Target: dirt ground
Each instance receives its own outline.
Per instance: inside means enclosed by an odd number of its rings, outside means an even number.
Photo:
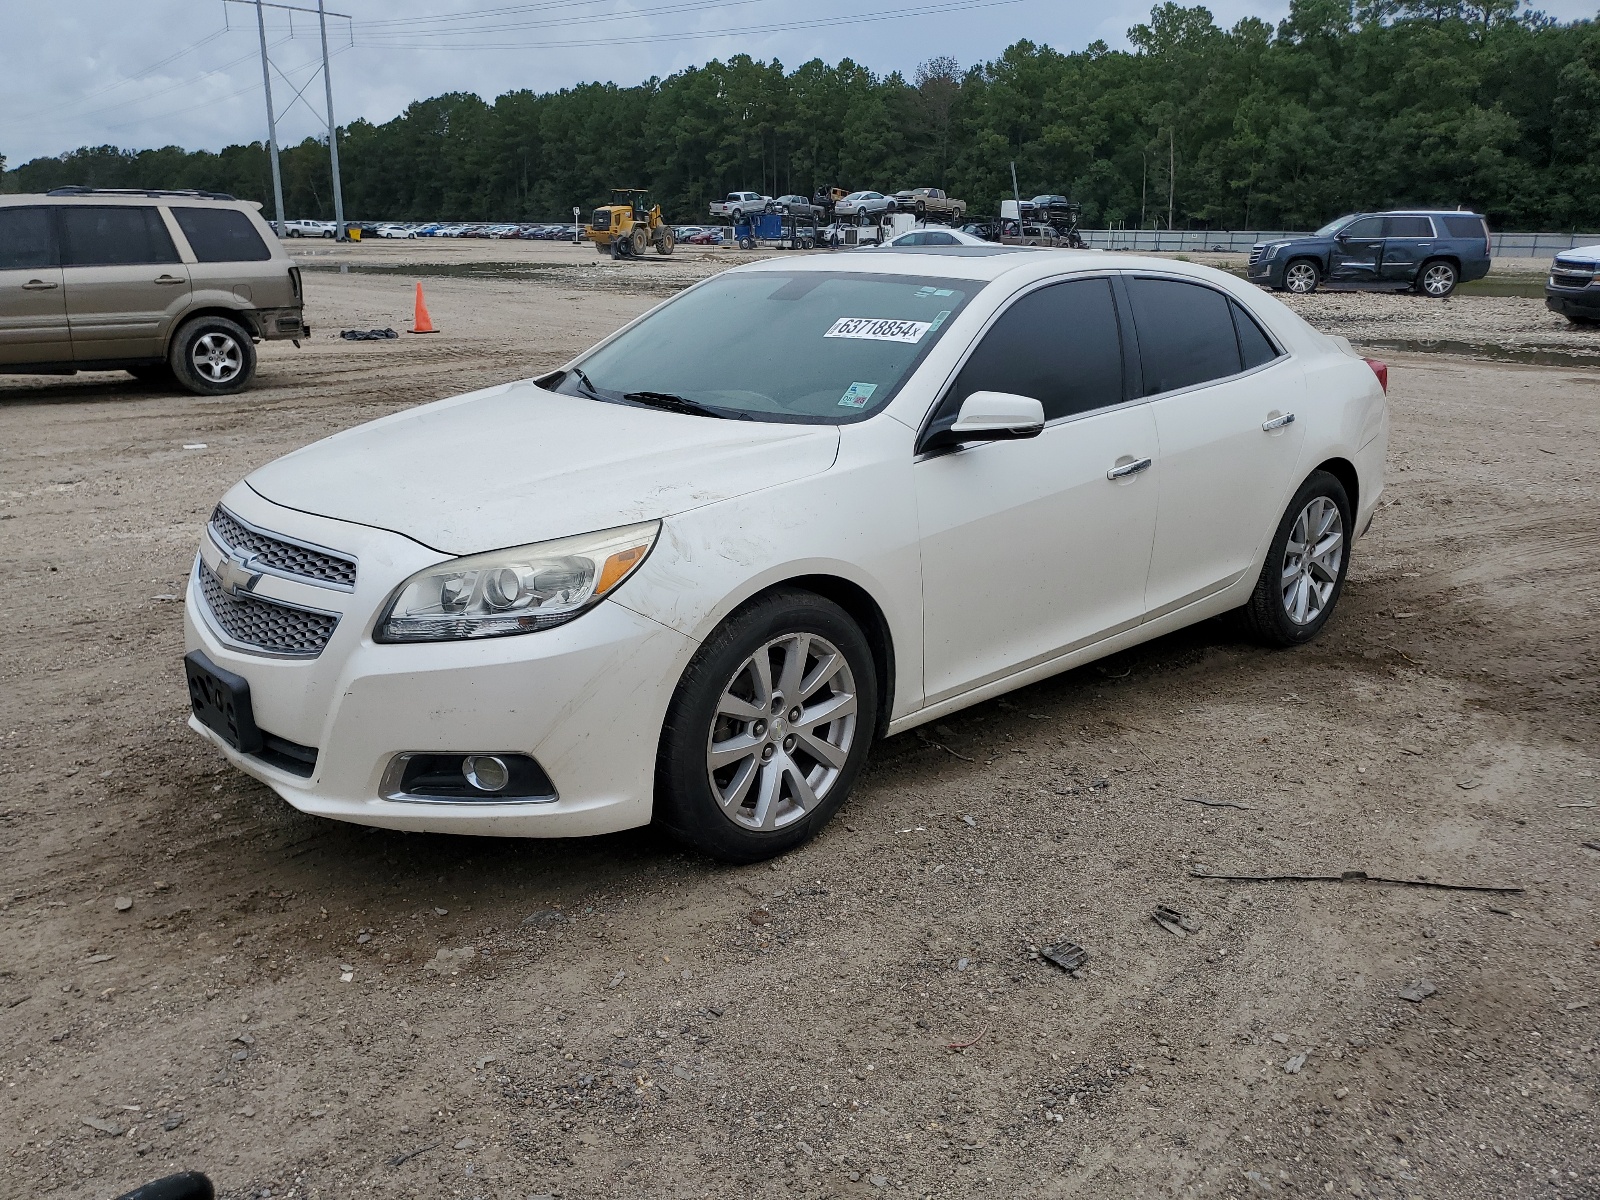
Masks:
[[[303,816],[228,767],[187,729],[179,598],[205,514],[225,488],[263,462],[335,430],[414,404],[551,367],[725,255],[616,268],[566,251],[538,271],[422,274],[439,335],[351,345],[333,331],[409,323],[412,273],[307,271],[312,340],[263,348],[259,386],[237,398],[197,400],[112,375],[0,380],[0,557],[10,581],[0,662],[0,1197],[108,1197],[172,1170],[207,1170],[227,1197],[1163,1197],[1167,1196],[1594,1197],[1600,1194],[1600,848],[1600,564],[1600,371],[1410,353],[1391,356],[1394,427],[1386,505],[1358,549],[1340,613],[1316,644],[1266,653],[1211,622],[881,744],[852,803],[816,842],[773,864],[734,870],[695,858],[648,830],[581,842],[497,841],[372,831]],[[1351,868],[1390,877],[1525,888],[1509,895],[1355,883],[1237,883],[1192,874],[1335,874]],[[1088,950],[1078,978],[1036,956],[1065,938]],[[1151,919],[1158,903],[1192,914],[1199,928],[1181,939]],[[1312,297],[1303,310],[1333,329],[1350,298]],[[1492,298],[1460,297],[1451,310],[1493,324]]]

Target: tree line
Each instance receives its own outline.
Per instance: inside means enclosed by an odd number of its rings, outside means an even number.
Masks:
[[[1190,228],[1311,228],[1344,211],[1417,205],[1476,208],[1503,229],[1600,228],[1600,23],[1555,21],[1512,0],[1292,0],[1289,16],[1275,27],[1253,16],[1222,30],[1208,10],[1167,1],[1129,32],[1130,52],[1096,42],[1074,53],[1020,40],[991,61],[964,68],[954,58],[933,58],[909,77],[877,74],[852,60],[806,62],[793,70],[740,55],[632,86],[596,82],[551,93],[510,91],[489,102],[467,92],[415,101],[388,123],[355,122],[339,131],[345,207],[351,219],[563,220],[606,199],[614,186],[649,187],[672,222],[704,220],[708,203],[737,188],[779,193],[937,186],[968,201],[973,214],[993,213],[1012,192],[1011,163],[1022,195],[1062,192],[1083,203],[1084,224]],[[262,142],[215,151],[89,147],[25,163],[0,175],[5,192],[40,191],[64,184],[209,189],[271,203],[270,174]],[[281,154],[287,217],[332,217],[331,179],[325,142],[308,139]]]

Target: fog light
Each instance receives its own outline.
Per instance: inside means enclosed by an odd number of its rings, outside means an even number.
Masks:
[[[510,778],[509,768],[503,759],[492,756],[476,755],[466,757],[463,761],[462,768],[463,774],[470,785],[478,790],[488,792],[497,792],[505,788]]]

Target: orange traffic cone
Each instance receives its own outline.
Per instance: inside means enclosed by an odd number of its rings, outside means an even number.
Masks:
[[[438,332],[433,325],[424,298],[422,286],[419,281],[416,285],[414,327],[411,332],[415,334],[425,334]]]

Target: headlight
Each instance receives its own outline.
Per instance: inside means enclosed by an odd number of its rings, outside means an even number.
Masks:
[[[421,571],[401,585],[376,626],[375,640],[388,643],[466,639],[520,634],[545,629],[576,618],[612,592],[645,560],[659,533],[660,521],[640,524],[456,559]]]
[[[1264,257],[1269,260],[1275,257],[1288,243],[1282,242],[1275,242],[1269,244],[1266,248]]]

